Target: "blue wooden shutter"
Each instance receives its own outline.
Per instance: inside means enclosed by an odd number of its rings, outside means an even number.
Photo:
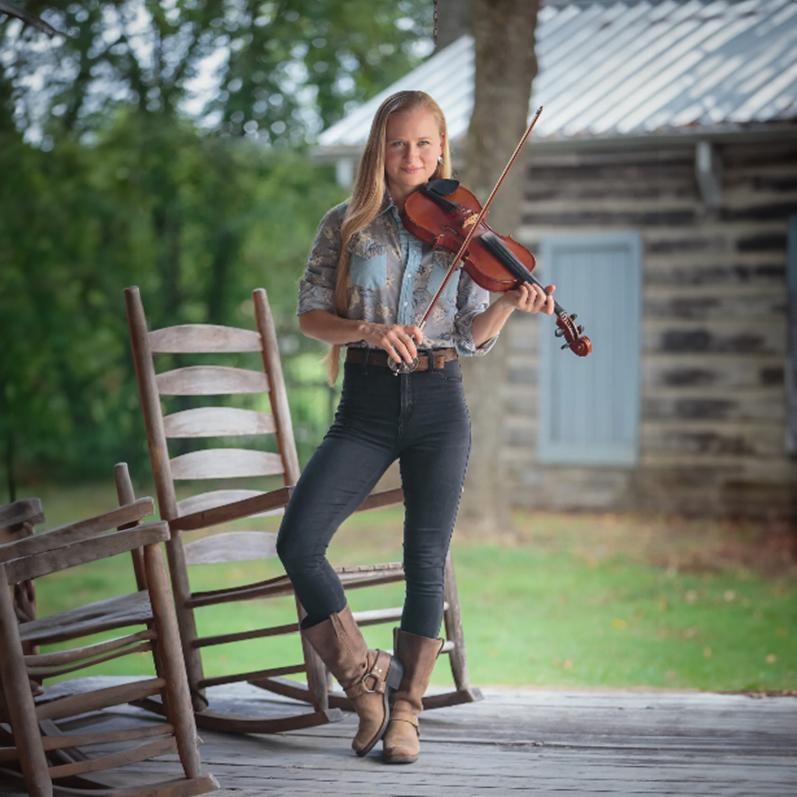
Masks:
[[[540,279],[557,286],[556,296],[566,311],[578,314],[577,324],[582,324],[593,343],[593,352],[585,358],[578,357],[568,350],[560,351],[561,339],[554,337],[555,321],[546,316],[540,317],[541,353],[540,364],[538,458],[544,463],[632,465],[638,459],[640,367],[641,242],[638,234],[627,232],[613,232],[604,234],[578,234],[544,238],[540,250]]]

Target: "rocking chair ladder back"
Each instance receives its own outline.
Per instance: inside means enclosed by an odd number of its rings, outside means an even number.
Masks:
[[[188,573],[192,564],[276,557],[276,532],[225,531],[223,523],[283,512],[300,472],[275,329],[265,289],[253,290],[255,329],[203,324],[178,325],[150,331],[138,289],[131,286],[125,292],[132,348],[161,518],[169,523],[171,535],[167,548],[189,681],[200,727],[253,732],[281,731],[340,719],[338,708],[351,708],[343,694],[329,691],[329,674],[318,656],[300,636],[302,661],[255,671],[208,677],[203,671],[202,652],[203,647],[298,632],[298,623],[205,637],[197,633],[196,609],[230,601],[294,595],[286,574],[263,581],[192,593]],[[237,716],[209,709],[206,688],[245,680],[273,692],[311,704],[316,711],[273,718]],[[402,581],[404,572],[400,563],[337,568],[346,589]],[[468,690],[457,605],[455,617],[446,617],[446,625],[458,630],[459,639],[448,646],[456,661],[457,702],[474,699],[476,690]],[[175,482],[250,479],[246,489],[239,484],[178,499]],[[359,509],[368,509],[402,501],[401,489],[372,494]],[[395,622],[401,614],[396,607],[363,613],[360,624]],[[258,447],[184,448],[213,437],[248,442]],[[178,357],[177,367],[157,372],[155,358]],[[202,401],[200,406],[164,408],[164,397],[172,401]],[[182,452],[173,457],[168,441],[182,439]],[[303,673],[308,685],[282,677]],[[241,360],[254,357],[258,365],[243,369]],[[264,491],[264,478],[281,482]],[[225,397],[209,407],[207,396]],[[274,441],[271,452],[263,449],[268,438]],[[187,365],[190,354],[202,359]],[[195,531],[202,531],[200,539],[189,539]],[[297,617],[304,615],[297,600]]]

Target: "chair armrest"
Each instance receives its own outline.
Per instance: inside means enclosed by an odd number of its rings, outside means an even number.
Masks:
[[[56,548],[77,543],[94,537],[98,534],[139,520],[153,511],[153,503],[151,498],[141,498],[132,503],[124,505],[108,512],[73,523],[57,527],[42,533],[31,536],[24,539],[0,545],[0,562],[29,555],[35,555]]]
[[[49,540],[53,532],[45,532],[35,537],[2,546],[4,563],[0,563],[0,569],[4,569],[7,582],[12,584],[109,557],[145,546],[162,542],[169,538],[168,523],[161,521],[125,529],[87,536],[77,541],[65,541],[60,534],[58,540]],[[25,552],[21,550],[26,542],[40,539],[52,544],[34,552]]]
[[[286,486],[266,493],[208,509],[199,511],[169,520],[169,525],[172,532],[198,530],[229,521],[246,517],[276,508],[287,506],[293,489],[293,486]]]
[[[6,505],[0,507],[0,531],[26,523],[35,524],[43,522],[44,516],[40,499],[35,497],[18,500]]]
[[[363,511],[390,505],[403,502],[403,490],[399,488],[379,492],[369,495],[355,511]]]

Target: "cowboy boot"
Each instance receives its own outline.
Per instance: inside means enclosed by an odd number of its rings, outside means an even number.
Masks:
[[[420,734],[418,717],[422,710],[422,698],[428,687],[434,664],[444,644],[444,640],[425,637],[395,629],[395,654],[404,664],[404,674],[399,689],[394,693],[389,724],[383,740],[383,758],[386,763],[412,763],[417,760],[420,750]]]
[[[358,756],[365,756],[382,737],[388,724],[389,714],[389,693],[400,685],[402,674],[401,662],[387,652],[369,649],[347,605],[341,612],[332,614],[325,620],[302,630],[302,635],[307,639],[344,690],[359,718],[359,727],[351,746]]]

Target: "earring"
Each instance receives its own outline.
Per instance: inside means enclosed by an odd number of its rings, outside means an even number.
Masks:
[[[443,162],[443,156],[441,155],[439,155],[437,159],[438,166],[439,164],[440,166]]]

